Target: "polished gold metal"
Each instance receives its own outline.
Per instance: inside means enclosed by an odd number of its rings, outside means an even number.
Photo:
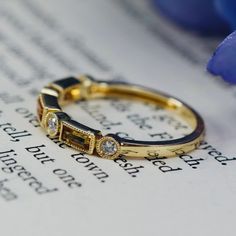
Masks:
[[[160,157],[168,157],[182,155],[191,151],[198,147],[204,136],[204,122],[198,113],[181,101],[158,91],[136,85],[120,82],[106,81],[96,80],[90,76],[84,75],[78,78],[71,77],[55,81],[42,89],[38,99],[37,110],[37,114],[41,125],[51,137],[57,137],[63,142],[79,151],[100,156],[107,159],[112,159],[116,158],[120,155],[127,157],[138,158],[151,157],[155,158]],[[61,110],[61,106],[80,100],[85,100],[101,98],[114,98],[114,97],[144,101],[160,106],[162,108],[173,112],[184,119],[191,127],[193,131],[188,135],[184,137],[176,139],[164,141],[151,141],[129,140],[125,139],[113,134],[106,135],[102,135],[101,131],[93,129],[74,120]]]

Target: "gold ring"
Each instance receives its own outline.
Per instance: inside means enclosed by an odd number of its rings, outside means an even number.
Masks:
[[[37,113],[41,126],[46,130],[50,137],[58,137],[60,141],[65,143],[69,146],[78,150],[78,151],[99,156],[103,158],[114,159],[121,155],[125,157],[131,157],[135,158],[139,157],[168,157],[180,155],[187,153],[197,148],[204,136],[205,129],[203,121],[199,114],[190,107],[181,101],[177,99],[160,92],[140,86],[121,82],[111,82],[96,80],[90,76],[84,75],[77,78],[71,77],[55,81],[42,89],[37,102]],[[183,137],[175,139],[162,141],[151,141],[129,140],[114,134],[103,135],[101,131],[93,129],[78,122],[72,119],[69,115],[62,111],[61,106],[77,101],[100,98],[115,98],[114,97],[139,100],[155,104],[164,109],[170,110],[181,117],[193,128],[191,133]]]

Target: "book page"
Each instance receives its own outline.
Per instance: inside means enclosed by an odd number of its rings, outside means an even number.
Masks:
[[[102,0],[98,1],[56,0],[41,1],[37,0],[14,0],[1,2],[0,11],[0,187],[0,233],[5,236],[94,235],[125,235],[129,236],[158,235],[166,236],[201,235],[235,235],[234,220],[236,216],[236,145],[235,107],[236,89],[227,85],[218,78],[212,77],[204,71],[207,61],[220,39],[212,38],[203,38],[186,32],[172,25],[154,11],[148,1],[140,0]],[[143,85],[177,97],[196,109],[203,118],[206,126],[206,137],[198,149],[188,154],[172,158],[155,159],[146,157],[140,160],[125,159],[121,157],[115,160],[107,160],[81,153],[68,147],[55,138],[49,138],[40,126],[36,116],[36,99],[41,88],[54,80],[83,73],[90,74],[96,78],[108,80],[123,81]],[[100,99],[75,103],[65,107],[65,111],[78,121],[93,128],[102,130],[104,134],[115,133],[128,139],[149,140],[167,140],[183,136],[191,131],[184,121],[161,109],[149,104],[117,99]]]

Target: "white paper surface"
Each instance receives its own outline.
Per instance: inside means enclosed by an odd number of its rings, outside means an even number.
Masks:
[[[218,39],[203,39],[184,32],[174,27],[157,15],[146,1],[110,0],[93,1],[63,0],[59,1],[53,0],[47,1],[14,0],[1,2],[0,9],[0,183],[0,234],[5,236],[72,235],[160,235],[165,236],[176,235],[235,235],[236,197],[236,128],[235,124],[236,112],[235,104],[236,90],[217,79],[209,76],[204,70],[206,62]],[[207,130],[206,142],[189,155],[157,161],[141,160],[125,160],[110,161],[81,154],[47,138],[35,119],[36,96],[39,90],[51,80],[87,72],[99,78],[125,80],[157,89],[182,99],[195,108],[204,118]],[[104,132],[122,132],[130,137],[151,139],[151,134],[166,132],[174,136],[181,135],[181,130],[176,131],[174,127],[163,114],[148,106],[121,101],[93,101],[64,108],[76,119]],[[133,123],[131,119],[138,116],[143,125]]]

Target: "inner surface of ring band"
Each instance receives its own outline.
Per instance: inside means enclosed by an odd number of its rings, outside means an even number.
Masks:
[[[115,98],[121,98],[138,101],[137,100],[148,102],[157,105],[166,110],[170,110],[185,120],[190,126],[193,130],[196,129],[197,123],[197,115],[194,111],[184,104],[178,100],[171,97],[167,95],[164,95],[160,92],[150,90],[142,87],[134,86],[131,87],[126,84],[114,84],[110,83],[112,84],[106,85],[95,86],[91,88],[91,98],[110,98],[108,97]]]
[[[80,133],[84,132],[88,136],[93,137],[94,143],[90,145],[91,153],[95,150],[95,143],[101,139],[101,137],[112,138],[119,144],[121,154],[128,157],[142,157],[152,155],[159,157],[167,157],[179,155],[187,153],[197,148],[204,136],[205,130],[203,121],[197,112],[183,102],[164,93],[152,89],[137,85],[122,82],[104,81],[93,79],[92,77],[84,75],[78,78],[70,77],[55,81],[42,89],[38,102],[38,116],[43,127],[45,126],[45,119],[48,112],[62,112],[62,120],[63,128],[67,122],[67,115],[70,123],[72,123],[72,130],[76,130]],[[163,109],[171,112],[184,120],[192,128],[192,132],[182,137],[174,139],[150,141],[129,139],[123,138],[115,134],[108,134],[104,136],[100,130],[96,130],[82,124],[81,121],[76,121],[61,110],[61,106],[77,101],[100,99],[117,98],[143,102],[152,104]],[[59,139],[63,140],[61,134],[63,134],[63,129],[60,129],[60,135]],[[76,146],[78,150],[83,151],[82,149]]]
[[[190,134],[184,137],[180,138],[162,141],[149,141],[133,140],[131,141],[124,138],[119,138],[120,142],[124,142],[128,145],[164,145],[181,144],[193,141],[203,134],[204,130],[204,123],[201,117],[192,109],[184,103],[172,97],[155,90],[150,89],[142,86],[119,82],[96,81],[91,83],[84,87],[79,84],[78,86],[71,87],[67,89],[65,95],[60,102],[62,106],[62,104],[66,104],[71,102],[85,99],[86,100],[102,98],[121,98],[138,101],[142,101],[150,103],[158,106],[164,109],[172,112],[180,117],[188,123],[193,130]]]

